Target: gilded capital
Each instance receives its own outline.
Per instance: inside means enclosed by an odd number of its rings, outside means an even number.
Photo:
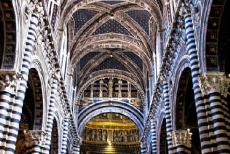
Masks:
[[[23,131],[25,138],[25,143],[26,147],[30,147],[34,145],[43,145],[44,140],[46,135],[48,134],[44,132],[46,131],[38,130],[24,130],[24,133]]]
[[[209,93],[216,92],[218,92],[222,95],[226,97],[228,92],[228,88],[230,83],[230,80],[223,74],[225,73],[217,72],[211,72],[213,73],[208,73],[200,76],[199,78],[199,82],[202,94],[205,95]]]
[[[189,148],[191,148],[192,132],[191,134],[190,129],[186,129],[188,130],[180,130],[172,131],[170,134],[170,135],[172,138],[172,143],[174,147],[179,145],[183,145]]]

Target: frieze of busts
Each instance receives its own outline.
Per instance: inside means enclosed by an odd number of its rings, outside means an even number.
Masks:
[[[23,131],[25,138],[25,145],[28,149],[29,148],[35,145],[38,145],[42,146],[44,144],[44,140],[47,134],[45,131],[39,130],[25,130]]]
[[[230,83],[229,79],[223,74],[225,73],[217,72],[215,73],[208,73],[200,76],[198,80],[199,80],[199,84],[201,89],[201,91],[203,95],[208,95],[206,94],[214,92],[218,92],[222,95],[226,97],[228,92],[228,88]]]
[[[16,92],[17,85],[19,80],[22,79],[22,76],[19,74],[15,72],[10,72],[6,71],[8,72],[0,72],[0,88],[1,92],[2,90],[14,93]]]

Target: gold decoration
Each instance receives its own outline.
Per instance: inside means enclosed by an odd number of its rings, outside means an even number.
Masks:
[[[38,145],[42,146],[46,135],[48,134],[41,130],[25,130],[23,131],[25,138],[25,143],[26,147],[32,147],[34,145]]]
[[[224,73],[219,72],[215,72],[213,73],[208,73],[200,76],[199,79],[199,83],[201,90],[202,94],[205,95],[209,93],[215,92],[219,92],[220,94],[225,96],[226,98],[228,91],[229,83],[230,83],[228,78],[224,75]]]
[[[173,146],[183,145],[189,148],[191,148],[191,140],[192,132],[191,134],[190,129],[186,129],[188,130],[180,130],[172,131],[170,134],[172,138],[172,142]]]

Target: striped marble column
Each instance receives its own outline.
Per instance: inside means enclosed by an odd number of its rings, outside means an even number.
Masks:
[[[167,82],[165,81],[164,80],[163,87],[163,98],[165,105],[165,112],[166,126],[167,136],[168,150],[170,154],[173,153],[172,136],[171,138],[172,126],[172,121],[171,112],[169,98],[169,87]]]
[[[29,18],[29,24],[28,31],[25,43],[25,49],[23,53],[22,63],[20,73],[20,80],[17,81],[17,85],[19,85],[17,89],[17,96],[13,93],[12,92],[7,86],[5,88],[1,87],[0,98],[0,113],[1,117],[0,136],[1,137],[0,144],[0,153],[14,154],[15,148],[19,128],[19,124],[21,117],[23,102],[24,99],[27,86],[28,77],[31,60],[31,54],[34,49],[36,45],[37,35],[37,33],[39,29],[39,18],[38,16],[41,10],[41,5],[37,2],[34,3],[31,3],[35,6],[30,17]],[[8,105],[5,104],[7,103]],[[4,119],[6,120],[1,120]]]
[[[80,145],[78,144],[74,144],[72,148],[72,154],[80,154]]]
[[[7,149],[7,142],[9,142],[8,137],[10,126],[9,124],[11,119],[9,115],[11,105],[14,103],[16,95],[17,80],[16,75],[8,72],[1,72],[0,77],[0,118],[0,153],[5,153],[6,151],[4,150],[9,150],[13,152],[14,150],[14,148],[10,149]],[[19,128],[15,128],[15,134],[17,133],[18,129]]]
[[[156,132],[156,122],[155,121],[151,121],[151,131],[150,129],[151,133],[151,137],[152,149],[151,149],[153,154],[157,154],[157,147]]]
[[[201,76],[201,89],[204,96],[205,94],[207,98],[210,105],[210,118],[211,116],[213,126],[215,141],[217,148],[216,152],[221,153],[230,153],[229,126],[229,124],[230,120],[228,107],[226,105],[225,98],[227,97],[228,83],[227,79],[226,79],[225,75],[221,75],[221,73],[216,73],[212,72],[205,75]]]
[[[66,154],[67,146],[68,146],[67,143],[68,136],[69,126],[69,118],[65,118],[63,121],[63,128],[62,143],[61,152],[62,154]]]
[[[45,154],[49,154],[50,147],[52,134],[53,123],[54,119],[55,103],[56,102],[55,98],[57,97],[57,93],[58,79],[55,75],[52,75],[51,92],[50,101],[48,109],[48,114],[46,128],[47,137],[46,138],[44,148],[44,152]]]
[[[147,154],[147,146],[145,141],[143,142],[141,142],[141,154]]]
[[[214,152],[216,148],[213,139],[210,137],[214,135],[213,134],[212,130],[213,130],[210,119],[209,115],[210,113],[209,108],[210,108],[207,102],[208,101],[205,97],[204,99],[203,97],[199,83],[200,71],[200,63],[198,57],[197,47],[195,39],[195,35],[193,23],[191,15],[190,8],[186,7],[184,7],[184,12],[183,12],[185,23],[185,27],[187,42],[187,51],[189,55],[190,59],[190,63],[192,78],[194,94],[195,99],[197,116],[198,122],[199,132],[200,136],[201,146],[202,153],[209,153]]]

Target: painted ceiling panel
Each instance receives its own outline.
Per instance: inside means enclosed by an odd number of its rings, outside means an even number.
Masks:
[[[131,35],[129,31],[123,26],[120,23],[113,19],[111,19],[109,20],[102,25],[95,31],[93,35],[95,35],[107,33],[117,33],[127,35]]]
[[[130,58],[142,71],[143,69],[143,63],[140,57],[139,57],[135,54],[132,52],[124,52],[124,54]]]
[[[91,10],[85,9],[81,9],[77,11],[73,14],[73,15],[75,22],[75,32],[78,32],[85,24],[85,23],[95,16],[98,12]]]
[[[125,12],[135,21],[140,25],[147,34],[149,34],[149,22],[151,15],[148,11],[144,10],[132,10]]]
[[[127,71],[126,67],[120,62],[114,58],[112,57],[110,57],[106,59],[99,65],[94,69],[93,70],[92,72],[101,70],[106,69],[118,69]]]
[[[94,57],[98,54],[100,53],[97,52],[91,52],[89,53],[83,57],[80,61],[80,69],[81,69]]]

